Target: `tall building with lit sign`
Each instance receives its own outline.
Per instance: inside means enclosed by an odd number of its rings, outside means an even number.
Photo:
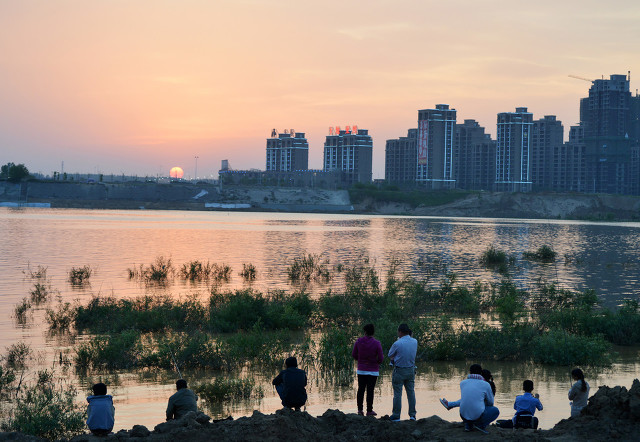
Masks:
[[[345,184],[349,186],[357,182],[370,183],[372,180],[372,139],[367,130],[348,126],[342,131],[339,126],[335,128],[331,127],[325,141],[324,146],[323,171],[342,171],[345,175]]]

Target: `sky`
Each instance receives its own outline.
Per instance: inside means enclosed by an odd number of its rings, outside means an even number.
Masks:
[[[640,88],[640,3],[636,0],[526,0],[371,0],[365,1],[201,0],[0,0],[0,163],[24,163],[30,171],[48,174],[63,169],[68,172],[167,176],[171,166],[183,167],[186,177],[194,177],[196,164],[199,177],[216,177],[222,159],[228,159],[233,169],[265,168],[265,146],[272,129],[305,132],[310,143],[309,168],[322,168],[323,142],[330,126],[356,125],[372,134],[374,146],[374,178],[384,178],[384,141],[406,135],[407,129],[416,127],[418,111],[444,102],[457,110],[458,123],[473,117],[495,136],[496,114],[524,106],[538,118],[555,114],[567,127],[578,123],[579,99],[587,95],[590,84],[567,75],[593,79],[631,72],[631,89]]]

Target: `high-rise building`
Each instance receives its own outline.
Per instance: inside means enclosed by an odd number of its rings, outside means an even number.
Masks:
[[[461,189],[474,190],[492,190],[495,182],[496,150],[496,143],[478,122],[472,119],[466,119],[463,124],[456,124],[456,146],[454,150],[454,164],[457,187]]]
[[[554,146],[551,164],[552,172],[552,182],[551,187],[553,191],[568,192],[585,192],[587,181],[586,177],[585,158],[584,126],[571,126],[569,133],[569,141],[559,146]]]
[[[348,127],[345,131],[338,128],[334,131],[332,128],[324,144],[324,153],[323,170],[328,171],[333,171],[338,170],[345,173],[345,181],[346,185],[351,185],[357,182],[371,183],[372,179],[372,139],[367,130],[363,129],[352,129]]]
[[[417,161],[416,182],[430,189],[450,189],[455,187],[456,183],[454,165],[454,146],[456,126],[456,110],[451,108],[446,104],[438,104],[435,109],[429,109],[419,110],[418,120]]]
[[[629,78],[625,75],[611,75],[609,79],[598,79],[593,81],[587,97],[582,99],[580,105],[580,118],[584,131],[586,150],[586,165],[588,180],[587,191],[607,193],[630,193],[637,177],[633,176],[631,168],[631,148],[638,144],[638,140],[633,138],[636,134],[634,121],[632,99]]]
[[[386,141],[385,154],[385,181],[392,183],[415,183],[417,160],[417,129],[409,129],[406,137],[401,137],[397,139],[391,139]]]
[[[307,140],[304,133],[286,130],[280,134],[274,129],[270,138],[267,139],[266,152],[266,171],[281,172],[299,171],[308,169],[308,154],[309,148]]]
[[[553,165],[554,153],[563,145],[564,129],[561,121],[557,120],[555,115],[548,115],[541,119],[533,121],[532,131],[530,143],[530,177],[533,190],[540,191],[552,190],[554,174]]]
[[[496,185],[496,191],[530,191],[532,184],[530,174],[530,139],[533,122],[533,115],[527,111],[527,107],[518,107],[515,112],[507,112],[499,113],[497,117]]]

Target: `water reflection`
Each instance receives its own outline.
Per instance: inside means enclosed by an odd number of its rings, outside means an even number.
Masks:
[[[148,211],[142,212],[71,210],[0,209],[0,348],[24,340],[43,355],[43,367],[70,349],[74,338],[47,335],[44,310],[60,301],[86,303],[94,294],[127,297],[144,295],[207,296],[215,283],[173,280],[165,286],[142,284],[128,279],[127,268],[153,262],[157,256],[171,257],[176,267],[193,260],[230,265],[234,269],[230,282],[220,284],[218,290],[251,287],[261,290],[292,288],[287,279],[286,267],[295,257],[316,253],[333,265],[361,263],[365,257],[384,275],[392,262],[397,262],[398,270],[438,285],[441,275],[455,271],[459,283],[468,285],[475,281],[498,282],[502,276],[478,266],[478,256],[491,245],[516,255],[516,263],[511,272],[515,283],[527,288],[540,279],[575,289],[595,288],[606,306],[617,305],[623,298],[639,296],[640,257],[636,251],[640,242],[640,223],[602,223],[484,219],[445,219],[336,215]],[[83,396],[88,385],[98,379],[108,379],[117,404],[116,428],[128,428],[138,423],[152,427],[163,419],[167,399],[174,391],[175,372],[158,370],[104,373],[76,377]],[[546,408],[539,418],[546,429],[569,414],[566,394],[569,384],[568,369],[512,363],[491,363],[490,367],[498,385],[497,403],[506,417],[511,416],[512,404],[524,378],[532,378]],[[468,369],[466,363],[430,363],[419,366],[417,388],[419,417],[436,414],[451,421],[459,418],[455,412],[448,412],[437,402],[438,397],[458,398],[458,385]],[[333,374],[311,372],[309,412],[321,415],[328,407],[355,411],[355,386],[346,379],[336,379]],[[54,294],[49,302],[32,310],[24,324],[17,324],[12,315],[15,307],[31,290],[33,283],[22,271],[44,265]],[[210,410],[221,418],[226,413],[249,415],[254,407],[269,413],[281,406],[269,382],[278,371],[268,367],[267,373],[243,372],[234,375],[254,377],[266,394],[260,402],[243,402]],[[598,385],[627,385],[639,374],[638,351],[624,352],[613,369],[586,373],[594,392]],[[376,408],[380,415],[391,412],[390,372],[384,371],[376,390]],[[521,253],[534,250],[544,244],[552,245],[559,257],[553,265],[524,261]],[[68,283],[68,270],[88,264],[94,271],[88,286],[76,287]],[[243,263],[254,263],[259,274],[255,282],[248,283],[238,275]],[[316,294],[343,284],[343,275],[334,272],[335,278],[327,285],[314,284],[307,288]],[[210,380],[221,373],[188,373],[192,383]]]

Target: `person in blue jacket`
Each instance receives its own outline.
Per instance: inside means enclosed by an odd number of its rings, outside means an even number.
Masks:
[[[281,371],[277,377],[272,382],[276,390],[282,401],[282,405],[287,408],[294,408],[297,412],[304,406],[307,400],[306,386],[307,384],[307,377],[305,371],[297,368],[297,358],[292,356],[286,359],[285,364],[286,369]]]
[[[88,406],[87,411],[88,418],[86,423],[92,433],[97,436],[106,436],[112,431],[114,424],[115,409],[113,405],[113,400],[111,395],[107,395],[107,386],[103,383],[96,383],[92,388],[94,395],[87,397]]]

